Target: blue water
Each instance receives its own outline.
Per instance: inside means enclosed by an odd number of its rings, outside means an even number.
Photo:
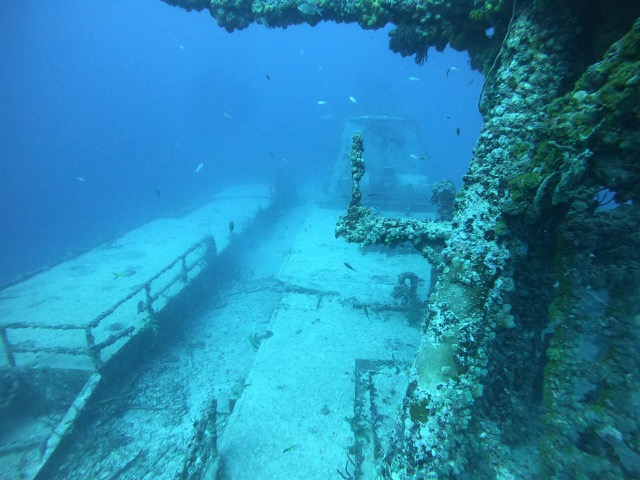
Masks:
[[[443,55],[432,51],[423,67],[388,50],[388,29],[364,32],[356,25],[322,23],[315,27],[301,26],[273,30],[257,25],[231,35],[217,26],[207,12],[186,12],[155,0],[78,0],[67,2],[5,2],[0,22],[0,90],[3,96],[0,113],[0,284],[116,237],[127,230],[159,216],[196,206],[222,187],[235,183],[270,181],[282,164],[289,165],[299,183],[320,182],[330,171],[339,151],[344,119],[356,115],[402,115],[419,121],[430,162],[430,177],[452,179],[459,187],[482,123],[476,105],[483,80],[479,74],[470,70],[465,55],[448,49]]]

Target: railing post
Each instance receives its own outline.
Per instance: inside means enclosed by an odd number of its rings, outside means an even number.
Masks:
[[[151,295],[151,291],[150,282],[148,282],[144,284],[144,288],[146,297],[146,309],[151,317],[154,313],[152,304],[153,300],[153,299]]]
[[[100,368],[100,351],[96,347],[95,338],[91,330],[92,326],[87,326],[85,329],[85,335],[86,337],[88,354],[93,361],[96,369]]]
[[[0,327],[0,336],[5,352],[8,364],[12,367],[16,367],[15,357],[11,349],[11,346],[7,334],[5,327]]]
[[[188,283],[188,274],[186,260],[186,256],[182,256],[181,260],[182,270],[181,279],[185,284]]]

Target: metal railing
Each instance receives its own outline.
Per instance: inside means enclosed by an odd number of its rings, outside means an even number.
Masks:
[[[19,364],[15,355],[24,354],[38,354],[85,356],[90,358],[96,370],[104,363],[103,352],[123,338],[128,337],[135,332],[154,325],[155,314],[163,308],[171,298],[181,291],[187,283],[202,271],[210,259],[216,255],[216,245],[213,237],[209,235],[194,244],[144,283],[136,287],[126,296],[104,311],[88,323],[70,324],[50,324],[39,322],[14,322],[0,325],[0,340],[9,366],[15,367]],[[54,330],[62,332],[77,332],[73,339],[76,346],[62,345],[38,345],[38,339],[46,338],[51,341],[51,335],[38,335],[38,331],[49,331]],[[35,330],[26,341],[11,341],[10,332],[26,329]],[[117,321],[111,326],[118,326],[117,331],[111,334],[105,324],[115,317]],[[69,336],[63,335],[61,341],[69,341]],[[140,314],[147,314],[141,319]]]

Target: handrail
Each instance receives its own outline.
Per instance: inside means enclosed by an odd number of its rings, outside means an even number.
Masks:
[[[94,331],[106,319],[112,315],[123,305],[144,291],[145,300],[141,300],[136,307],[137,313],[147,312],[147,317],[143,320],[144,324],[138,328],[138,332],[153,323],[156,312],[153,304],[162,297],[168,299],[167,291],[177,283],[181,281],[186,285],[189,281],[189,273],[199,265],[206,264],[211,257],[217,254],[215,241],[212,235],[207,235],[186,250],[145,282],[86,324],[59,324],[53,325],[40,322],[16,322],[0,325],[0,341],[4,349],[8,365],[17,367],[16,353],[42,353],[87,356],[91,358],[97,370],[102,364],[101,352],[123,338],[133,334],[136,330],[136,326],[129,326],[121,331],[115,333],[103,340],[96,342]],[[12,343],[9,338],[8,331],[20,329],[71,330],[84,331],[84,346],[73,347],[69,346],[35,346],[24,343]],[[160,287],[157,292],[152,293],[152,284],[178,264],[180,262],[180,271],[166,283]],[[187,262],[187,257],[200,248],[204,249],[193,262]]]

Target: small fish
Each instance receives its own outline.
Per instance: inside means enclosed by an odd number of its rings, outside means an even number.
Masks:
[[[269,74],[266,74],[266,77],[268,81],[271,81],[271,78]]]
[[[425,156],[421,156],[420,159],[423,160],[429,160],[431,157],[428,155],[423,155]]]
[[[314,15],[318,14],[318,15],[322,16],[321,11],[323,10],[319,8],[316,5],[304,2],[296,8],[302,13],[306,15]]]
[[[321,100],[316,103],[319,105],[323,105],[327,104],[327,102],[323,100]]]
[[[357,100],[352,96],[350,96],[349,99],[352,103],[357,103]]]
[[[468,82],[468,86],[470,86],[474,81],[474,79],[473,79]]]
[[[223,112],[224,119],[225,118],[230,119],[233,117],[227,112]]]
[[[196,167],[195,172],[198,173],[202,170],[202,169],[204,165],[205,164],[201,163]]]
[[[456,132],[457,136],[460,136],[460,128],[456,128]]]
[[[131,269],[127,269],[122,272],[118,273],[112,273],[114,276],[114,280],[118,279],[119,278],[124,278],[131,277],[137,273],[136,271]]]
[[[292,450],[297,444],[294,444],[288,447],[283,450],[283,453],[286,453]]]
[[[367,305],[366,304],[362,304],[362,308],[368,320],[370,321],[370,319]]]
[[[80,182],[83,182],[83,184],[86,180],[82,177],[79,176],[75,178]]]
[[[230,221],[228,227],[229,225],[229,232],[231,235],[234,231],[235,225],[233,221]]]
[[[155,189],[157,197],[161,197],[160,196],[162,192],[161,189],[157,186],[156,185]]]
[[[365,195],[368,197],[371,197],[376,195],[376,193],[370,193]]]
[[[450,72],[454,72],[458,70],[458,68],[454,66],[450,67],[449,67],[446,72],[446,76],[447,78]]]
[[[409,79],[407,80],[412,81],[419,81],[419,77],[411,76],[407,78]]]
[[[343,262],[345,267],[357,273],[357,271],[348,263],[347,262]]]
[[[412,153],[412,154],[409,155],[411,159],[415,160],[419,159],[418,155]]]

